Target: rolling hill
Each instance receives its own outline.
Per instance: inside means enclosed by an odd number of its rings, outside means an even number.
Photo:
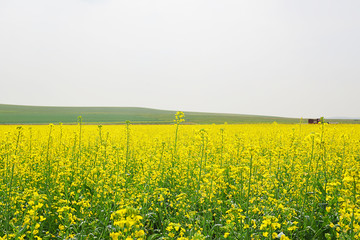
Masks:
[[[0,104],[0,124],[42,124],[57,123],[61,122],[65,124],[75,124],[78,116],[82,116],[84,124],[123,124],[127,119],[133,124],[168,124],[173,123],[174,115],[177,111],[160,110],[156,109],[132,107],[59,107],[37,106],[11,105]],[[254,115],[232,114],[214,113],[192,112],[185,112],[185,119],[187,124],[221,124],[225,122],[230,124],[239,123],[271,123],[275,121],[279,123],[299,123],[299,119],[293,118],[288,118]]]
[[[78,116],[82,116],[84,123],[91,124],[121,124],[128,120],[136,124],[166,124],[173,123],[174,116],[176,111],[161,110],[148,108],[126,107],[57,107],[10,105],[0,104],[0,124],[40,124],[57,123],[61,122],[67,124],[71,124],[76,123]],[[297,123],[298,119],[275,117],[250,115],[192,112],[185,112],[186,123],[191,124],[212,124],[210,123],[220,124],[225,122],[232,123],[271,123],[275,121],[281,123]]]

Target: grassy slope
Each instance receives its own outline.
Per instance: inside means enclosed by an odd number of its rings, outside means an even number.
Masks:
[[[64,123],[72,123],[76,122],[78,116],[82,116],[85,123],[99,123],[103,124],[110,123],[124,123],[127,119],[134,123],[172,123],[176,111],[169,111],[145,108],[125,107],[52,107],[32,106],[6,105],[0,104],[0,124],[14,124],[18,123],[23,124],[27,123],[34,124],[43,124],[63,122]],[[300,119],[251,115],[231,114],[206,113],[190,112],[185,112],[186,122],[189,123],[201,124],[222,123],[226,122],[231,123],[271,123],[275,121],[279,123],[298,123]],[[343,120],[338,122],[344,122]]]

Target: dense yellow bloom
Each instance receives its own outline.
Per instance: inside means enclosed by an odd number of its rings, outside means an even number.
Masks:
[[[174,125],[121,125],[117,126],[71,125],[31,126],[0,126],[0,208],[0,219],[4,219],[0,227],[1,239],[25,238],[38,239],[79,239],[83,238],[116,239],[214,239],[230,238],[249,239],[312,239],[316,233],[322,238],[327,234],[348,239],[360,238],[360,178],[360,125],[284,125],[280,124],[236,125],[182,125],[185,115],[178,111]]]

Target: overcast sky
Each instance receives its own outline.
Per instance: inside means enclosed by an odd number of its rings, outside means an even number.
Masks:
[[[0,0],[0,103],[9,104],[58,106],[124,106],[145,107],[172,110],[252,114],[294,117],[334,117],[343,116],[360,118],[360,1],[339,0],[258,1],[222,0],[66,0]]]

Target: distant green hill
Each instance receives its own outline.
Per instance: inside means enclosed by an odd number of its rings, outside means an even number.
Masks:
[[[128,107],[56,107],[34,106],[10,105],[0,104],[0,124],[39,124],[58,123],[60,122],[69,124],[76,123],[78,116],[82,116],[84,123],[91,124],[121,124],[128,120],[135,124],[166,124],[173,123],[174,116],[177,111],[170,111],[146,108]],[[210,113],[192,112],[185,112],[186,123],[191,124],[221,124],[225,122],[230,124],[235,123],[271,123],[275,121],[279,123],[299,123],[299,119],[265,116],[234,114]]]

